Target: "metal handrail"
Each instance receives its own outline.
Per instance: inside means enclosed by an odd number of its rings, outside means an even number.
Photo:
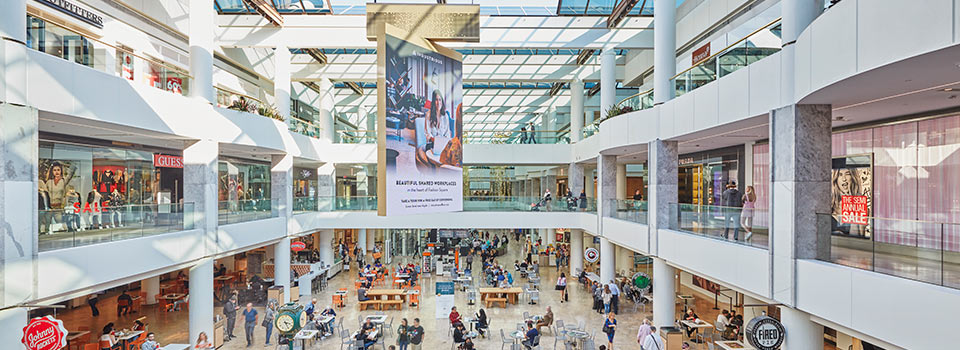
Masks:
[[[642,96],[653,92],[653,88],[647,90],[627,97],[623,99],[616,104],[618,106],[622,104],[628,100],[633,99],[631,98]]]
[[[781,21],[782,17],[779,17],[773,21],[772,21],[758,29],[754,31],[733,43],[725,47],[721,50],[716,53],[711,55],[692,66],[678,73],[669,79],[674,80],[679,76],[695,68],[703,65],[707,62],[716,57],[729,51],[733,47],[741,43],[751,37],[755,34]]]

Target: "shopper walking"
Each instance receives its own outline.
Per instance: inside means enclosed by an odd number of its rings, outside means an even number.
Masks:
[[[567,283],[565,273],[561,273],[559,278],[558,278],[556,286],[556,290],[560,291],[560,302],[562,303],[568,300],[567,295]]]
[[[617,325],[617,321],[613,312],[608,313],[602,329],[604,333],[606,333],[608,340],[608,348],[613,350],[613,341]]]
[[[646,336],[644,340],[641,345],[643,350],[665,350],[665,346],[663,341],[657,333],[657,327],[650,325],[650,334]]]
[[[98,294],[96,293],[92,293],[88,298],[87,302],[91,310],[92,314],[93,317],[97,317],[100,313],[97,307],[98,299]]]
[[[406,350],[410,342],[410,335],[409,333],[410,327],[406,318],[403,318],[397,330],[397,345],[399,346],[399,350]]]
[[[641,325],[638,330],[637,337],[637,343],[641,345],[641,350],[648,350],[643,347],[643,342],[651,332],[651,323],[648,318],[644,318]]]
[[[228,301],[224,303],[222,311],[226,319],[226,331],[225,341],[228,341],[235,337],[233,331],[235,326],[237,314],[239,307],[237,304],[237,296],[233,295]]]
[[[254,332],[258,316],[257,311],[253,307],[253,303],[247,303],[246,308],[243,312],[243,316],[245,317],[245,324],[244,324],[247,347],[251,347],[253,343],[254,337]]]
[[[581,210],[581,211],[585,211],[587,207],[587,197],[584,191],[585,190],[582,190],[579,196],[578,203]]]
[[[603,309],[605,314],[609,314],[611,311],[612,292],[609,285],[603,285],[603,291],[601,296],[603,303]]]
[[[609,285],[611,293],[611,311],[616,314],[619,314],[619,302],[620,290],[615,280],[611,280]]]
[[[729,238],[728,233],[731,226],[734,226],[734,234],[733,238],[735,241],[739,239],[740,221],[740,214],[742,203],[742,194],[736,187],[736,182],[731,180],[726,187],[727,189],[721,194],[721,205],[723,206],[724,218],[724,238]]]
[[[269,346],[272,333],[274,326],[273,322],[275,318],[276,314],[277,304],[274,302],[269,302],[265,310],[265,313],[262,325],[265,329],[266,333],[266,338],[265,345]]]
[[[422,345],[424,334],[424,328],[420,324],[420,319],[415,317],[412,329],[409,330],[410,342],[412,350],[422,350],[421,343]]]
[[[746,186],[746,191],[742,197],[743,209],[741,215],[740,223],[746,232],[744,240],[749,241],[753,234],[752,227],[754,214],[757,197],[753,186]]]

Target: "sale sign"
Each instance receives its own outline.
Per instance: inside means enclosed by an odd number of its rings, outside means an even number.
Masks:
[[[49,316],[34,318],[23,329],[23,335],[22,342],[28,350],[59,350],[67,345],[66,339],[68,332],[61,321]]]
[[[869,214],[868,205],[868,200],[867,196],[847,195],[843,195],[841,198],[841,222],[848,224],[868,225],[868,218]]]
[[[166,90],[178,94],[182,94],[182,79],[175,77],[168,77],[166,83]]]

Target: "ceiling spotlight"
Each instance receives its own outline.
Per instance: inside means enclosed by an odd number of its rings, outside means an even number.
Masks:
[[[943,88],[945,89],[941,89],[941,91],[948,92],[956,90],[953,88]]]

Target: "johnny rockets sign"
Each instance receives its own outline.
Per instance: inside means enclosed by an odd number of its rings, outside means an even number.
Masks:
[[[31,319],[27,326],[23,328],[23,335],[22,342],[28,350],[57,350],[61,349],[67,345],[66,339],[68,332],[64,327],[62,321],[55,319],[49,316],[40,317]]]

